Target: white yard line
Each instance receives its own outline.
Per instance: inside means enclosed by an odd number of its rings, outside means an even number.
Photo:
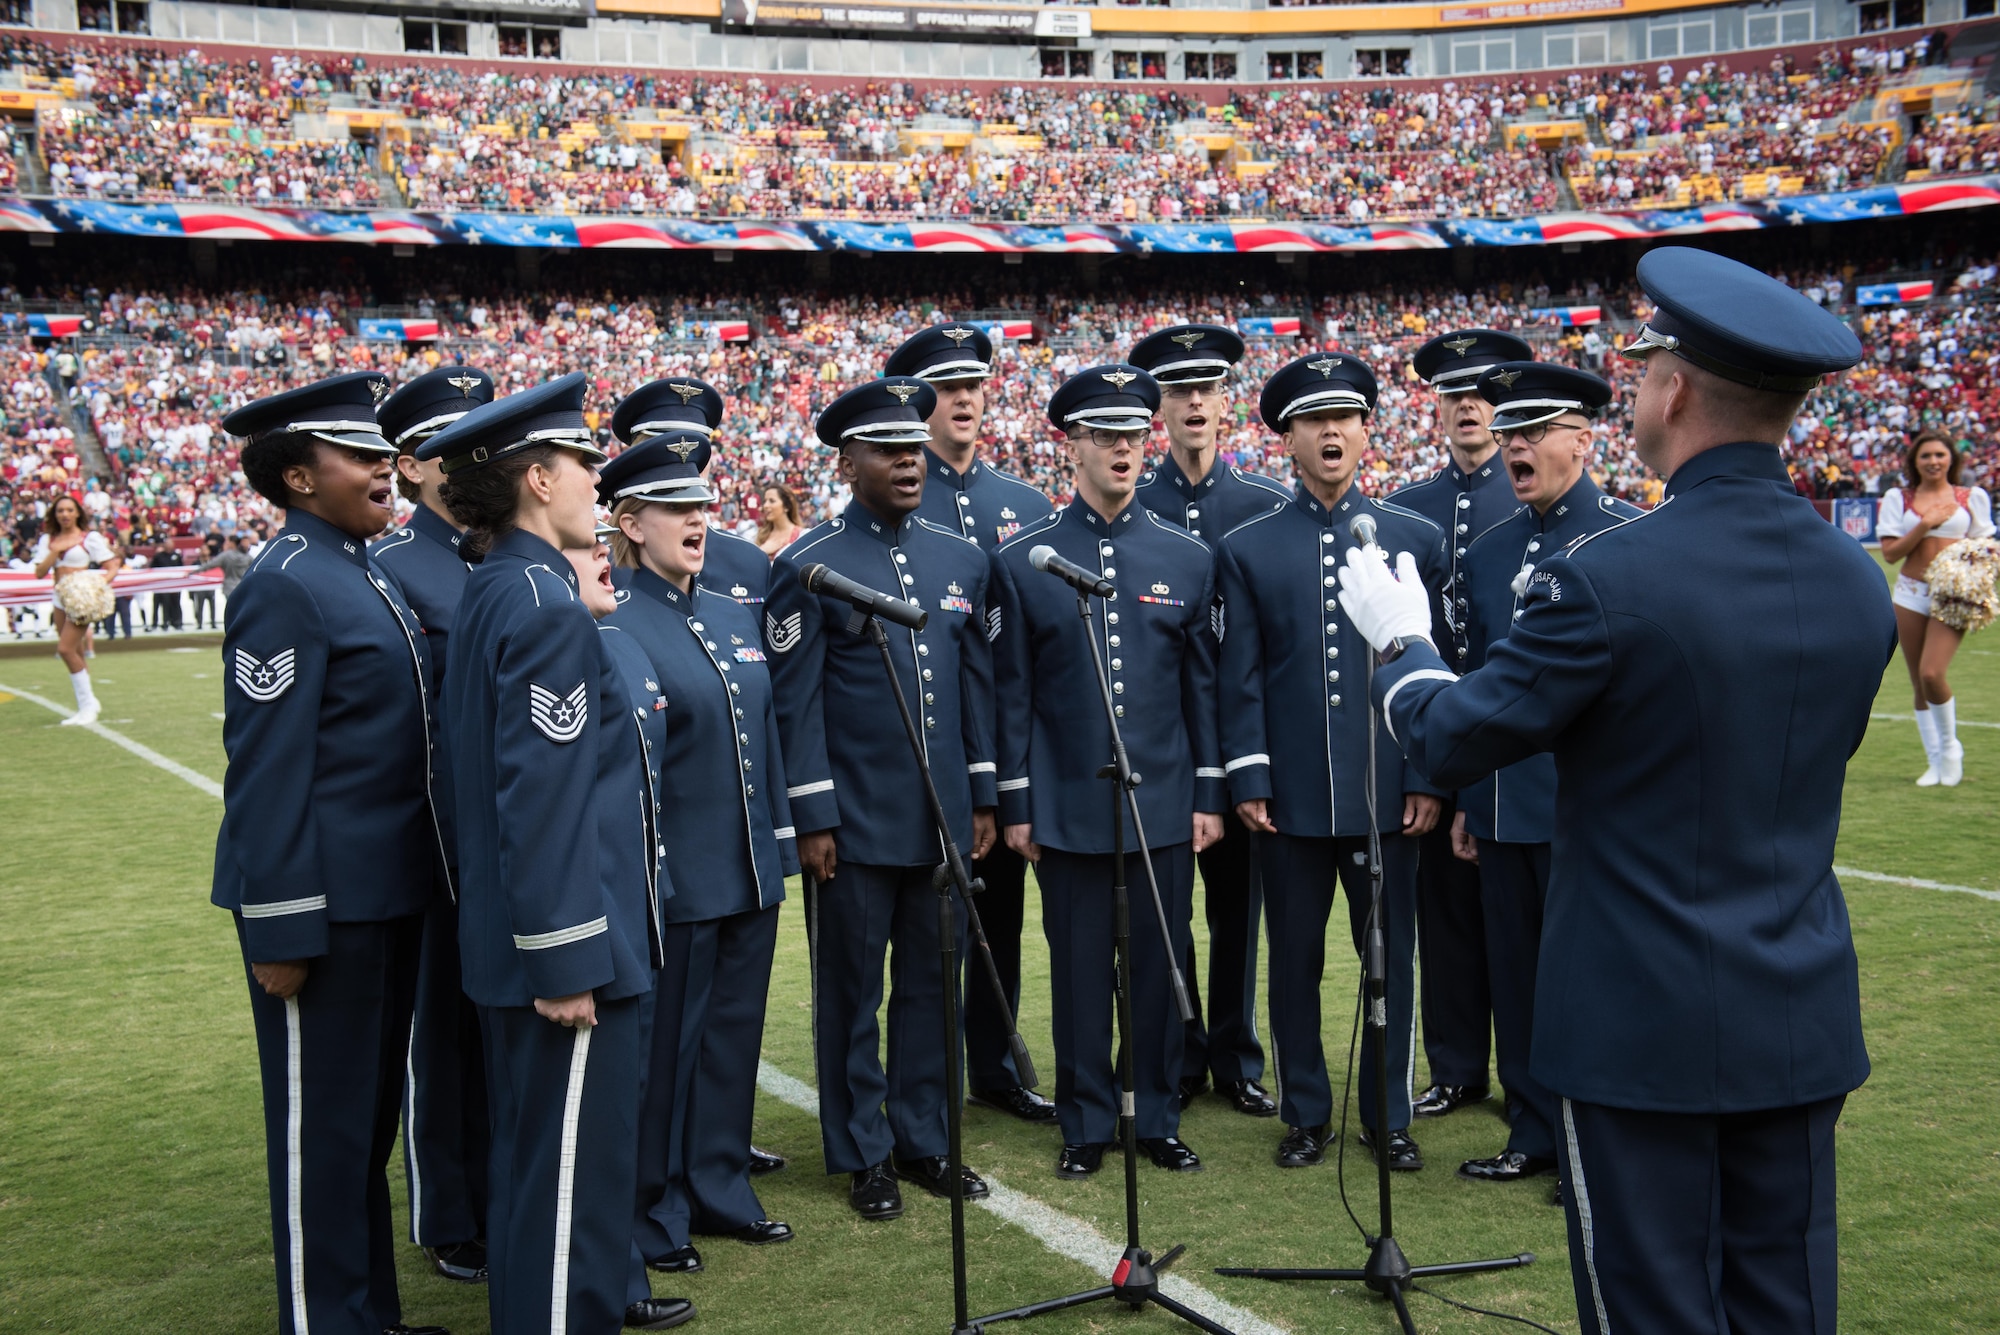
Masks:
[[[1032,1236],[1049,1250],[1107,1279],[1123,1254],[1123,1245],[1106,1238],[1090,1223],[1053,1208],[1028,1195],[1005,1186],[989,1177],[990,1196],[972,1203]],[[1161,1292],[1242,1335],[1282,1335],[1282,1329],[1226,1301],[1180,1275],[1171,1272],[1161,1278]],[[768,1063],[760,1062],[757,1082],[764,1092],[810,1115],[818,1116],[819,1104],[816,1090]]]
[[[1906,722],[1915,722],[1914,713],[1891,713],[1875,712],[1870,715],[1871,720],[1882,720]],[[1956,721],[1956,726],[1961,728],[1968,727],[1992,729],[2000,729],[2000,723],[1970,720],[1961,718]]]
[[[1891,875],[1836,865],[1832,870],[1840,877],[1933,890],[1969,894],[2000,903],[2000,891],[1940,882],[1928,879]]]
[[[99,723],[83,725],[84,730],[106,739],[145,761],[179,778],[212,797],[219,799],[224,796],[223,785]],[[40,706],[65,718],[70,717],[75,711],[39,695],[0,683],[0,691]]]

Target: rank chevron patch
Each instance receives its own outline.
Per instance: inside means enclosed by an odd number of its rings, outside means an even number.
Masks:
[[[531,682],[529,686],[530,721],[551,741],[561,744],[572,742],[580,736],[588,720],[588,684],[581,681],[565,696],[558,696],[554,691]]]
[[[765,633],[771,651],[780,654],[788,652],[798,644],[802,637],[802,614],[793,612],[780,621],[771,613],[767,612],[765,618]]]
[[[295,650],[287,648],[266,661],[261,661],[240,647],[236,652],[235,678],[238,686],[251,700],[267,702],[277,699],[293,684],[295,677]]]
[[[988,609],[986,617],[986,635],[989,642],[997,641],[1002,628],[1002,611],[1000,607],[995,606]]]

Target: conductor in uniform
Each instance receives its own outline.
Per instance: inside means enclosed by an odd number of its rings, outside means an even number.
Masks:
[[[1441,525],[1447,540],[1448,655],[1456,667],[1468,661],[1464,625],[1469,612],[1464,567],[1471,541],[1521,508],[1505,476],[1491,424],[1494,408],[1475,388],[1480,375],[1498,364],[1533,359],[1531,346],[1515,335],[1483,328],[1448,330],[1425,342],[1412,357],[1412,371],[1430,388],[1449,459],[1434,476],[1398,490],[1388,499]],[[1449,793],[1438,824],[1420,840],[1417,885],[1419,933],[1423,958],[1421,1016],[1430,1084],[1414,1102],[1416,1117],[1440,1116],[1489,1097],[1491,999],[1480,881],[1475,869],[1453,855],[1450,831],[1456,809]]]
[[[286,529],[267,543],[229,601],[223,648],[227,772],[211,902],[232,912],[245,964],[261,1069],[280,1332],[403,1333],[386,1167],[395,1137],[424,914],[447,891],[445,859],[431,791],[429,657],[416,618],[398,592],[372,568],[364,542],[391,522],[392,447],[380,435],[374,409],[388,382],[365,371],[336,377],[249,404],[224,418],[224,430],[246,439],[241,465],[254,490],[286,514]]]
[[[1537,564],[1584,538],[1644,513],[1602,492],[1587,470],[1596,450],[1592,427],[1613,394],[1609,385],[1587,371],[1525,360],[1494,365],[1479,376],[1478,392],[1493,409],[1493,432],[1502,444],[1494,462],[1504,470],[1520,509],[1472,541],[1462,565],[1466,609],[1459,622],[1474,670],[1508,633],[1522,609],[1528,580]],[[1555,1171],[1557,1113],[1553,1096],[1532,1076],[1530,1059],[1536,975],[1555,820],[1555,769],[1552,757],[1540,752],[1463,787],[1450,839],[1460,861],[1475,868],[1480,882],[1499,1074],[1506,1096],[1510,1132],[1501,1154],[1462,1163],[1458,1175],[1480,1181],[1512,1181]]]
[[[1120,1103],[1111,1054],[1117,1038],[1133,1045],[1135,1137],[1155,1164],[1173,1171],[1199,1171],[1199,1155],[1179,1137],[1179,1082],[1186,1041],[1170,987],[1171,962],[1187,957],[1194,856],[1219,838],[1223,786],[1214,728],[1215,646],[1211,617],[1214,560],[1203,542],[1135,503],[1134,490],[1161,391],[1149,375],[1127,364],[1078,370],[1049,400],[1048,418],[1065,435],[1076,470],[1076,497],[1067,508],[1013,536],[994,556],[1001,818],[1009,846],[1036,865],[1051,961],[1057,1108],[1064,1143],[1056,1170],[1066,1178],[1095,1174],[1117,1133]],[[1133,1034],[1114,1035],[1113,785],[1096,775],[1114,754],[1089,644],[1071,587],[1031,565],[1033,549],[1044,546],[1117,586],[1088,627],[1098,636],[1131,766],[1145,781],[1134,791],[1173,946],[1171,955],[1156,930],[1144,870],[1135,853],[1126,864],[1135,909],[1130,934]],[[1139,847],[1138,833],[1123,815],[1129,847]]]
[[[850,1204],[864,1220],[894,1220],[903,1210],[898,1177],[948,1197],[948,1103],[963,1094],[946,1086],[947,1056],[936,1036],[946,988],[959,982],[942,976],[934,870],[942,861],[942,846],[876,645],[848,603],[806,591],[798,580],[806,566],[822,564],[858,583],[909,599],[929,615],[923,630],[885,629],[904,696],[912,707],[955,843],[979,856],[995,841],[992,671],[987,632],[987,559],[975,542],[918,516],[934,391],[915,378],[890,377],[852,388],[827,407],[815,424],[820,440],[839,451],[838,474],[854,495],[844,514],[800,536],[775,562],[765,627],[798,856],[809,880],[813,931],[816,1057],[826,1169],[850,1174]],[[878,1025],[885,951],[891,968],[886,1065]],[[986,1183],[961,1166],[965,1198],[986,1196]]]
[[[457,1282],[482,1282],[486,1279],[485,1226],[488,1191],[489,1121],[477,1010],[461,986],[456,897],[439,894],[426,912],[403,1108],[403,1141],[412,1241],[423,1248],[437,1274]],[[416,613],[429,649],[433,698],[437,701],[448,663],[448,642],[471,568],[461,532],[439,494],[445,476],[436,462],[416,460],[415,452],[428,438],[494,397],[494,380],[476,368],[448,365],[423,374],[392,394],[377,411],[382,434],[395,449],[396,490],[416,506],[408,522],[370,547],[371,562],[388,577]],[[456,831],[448,756],[440,734],[435,759],[438,816],[454,882],[457,874]]]
[[[1222,463],[1218,457],[1219,435],[1232,414],[1228,375],[1244,353],[1244,341],[1233,330],[1210,324],[1185,324],[1159,330],[1137,343],[1128,357],[1132,365],[1151,373],[1162,389],[1161,415],[1168,436],[1168,455],[1140,477],[1134,494],[1157,517],[1188,530],[1214,547],[1224,533],[1256,515],[1276,510],[1292,500],[1290,491],[1277,482]],[[1232,811],[1223,813],[1223,837],[1198,855],[1209,938],[1207,1017],[1187,1026],[1187,1051],[1179,1084],[1184,1107],[1202,1092],[1212,1074],[1216,1091],[1239,1112],[1256,1117],[1275,1116],[1278,1106],[1262,1085],[1264,1055],[1256,1025],[1256,966],[1263,891],[1256,881],[1251,836]],[[1196,1005],[1201,1008],[1192,949],[1183,964]]]
[[[1444,537],[1432,521],[1364,494],[1355,482],[1379,388],[1370,367],[1349,352],[1327,351],[1294,360],[1271,378],[1260,396],[1260,414],[1293,457],[1299,487],[1292,504],[1232,529],[1220,542],[1221,722],[1224,765],[1237,814],[1258,839],[1272,949],[1270,1003],[1285,1126],[1275,1159],[1282,1168],[1322,1163],[1336,1109],[1320,1031],[1326,933],[1337,881],[1345,890],[1353,942],[1360,951],[1372,900],[1367,848],[1371,822],[1380,835],[1387,951],[1388,1127],[1377,1127],[1373,1030],[1364,1041],[1361,1063],[1361,1138],[1400,1171],[1422,1168],[1421,1149],[1409,1134],[1413,1028],[1417,841],[1439,817],[1440,792],[1411,770],[1390,738],[1377,736],[1370,802],[1370,709],[1365,693],[1367,642],[1336,606],[1335,572],[1341,554],[1358,546],[1357,522],[1373,524],[1378,541],[1418,553],[1425,588],[1434,603],[1445,576]]]
[[[1583,1331],[1835,1331],[1837,1240],[1834,1128],[1846,1095],[1866,1079],[1855,948],[1833,861],[1847,760],[1861,743],[1896,633],[1882,573],[1860,546],[1821,518],[1791,487],[1779,448],[1811,388],[1861,359],[1858,339],[1841,321],[1776,280],[1709,252],[1663,246],[1640,259],[1637,278],[1656,309],[1624,354],[1645,359],[1632,419],[1639,456],[1666,480],[1666,499],[1644,518],[1610,528],[1535,567],[1517,620],[1478,670],[1459,680],[1438,652],[1402,555],[1397,578],[1374,553],[1343,570],[1341,603],[1387,660],[1373,687],[1389,724],[1419,769],[1455,787],[1545,749],[1555,754],[1556,816],[1535,1009],[1532,1074],[1560,1098],[1559,1150],[1573,1277]]]
[[[883,375],[916,377],[936,390],[937,402],[929,417],[930,443],[924,447],[925,483],[919,516],[971,539],[989,554],[1022,527],[1046,517],[1054,508],[1041,490],[979,458],[979,443],[987,406],[987,383],[994,373],[993,346],[987,333],[976,325],[953,321],[923,329],[903,342],[888,358]],[[1009,1031],[988,988],[975,986],[966,993],[964,1014],[968,1100],[1032,1123],[1054,1123],[1054,1103],[1022,1085],[1009,1044]],[[1011,1010],[1018,1012],[1020,997],[1020,950],[1027,863],[998,840],[986,856],[973,864],[970,873],[986,887],[977,900],[981,922]]]

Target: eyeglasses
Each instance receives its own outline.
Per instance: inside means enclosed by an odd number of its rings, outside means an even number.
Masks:
[[[1146,430],[1116,430],[1101,428],[1093,428],[1082,434],[1096,447],[1104,449],[1111,449],[1121,445],[1142,447],[1150,434]]]
[[[1207,395],[1219,395],[1221,391],[1220,382],[1205,382],[1162,385],[1163,397],[1170,400],[1184,401],[1198,394]]]
[[[1516,428],[1504,429],[1496,433],[1503,444],[1517,438],[1531,445],[1539,445],[1551,430],[1558,428],[1579,431],[1587,429],[1587,424],[1552,420]]]

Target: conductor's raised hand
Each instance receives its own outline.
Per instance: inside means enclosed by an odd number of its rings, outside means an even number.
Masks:
[[[1359,633],[1380,653],[1394,641],[1422,639],[1428,643],[1431,638],[1431,597],[1423,586],[1414,555],[1407,552],[1398,553],[1395,572],[1391,572],[1382,552],[1376,548],[1350,548],[1338,573],[1340,603]]]

